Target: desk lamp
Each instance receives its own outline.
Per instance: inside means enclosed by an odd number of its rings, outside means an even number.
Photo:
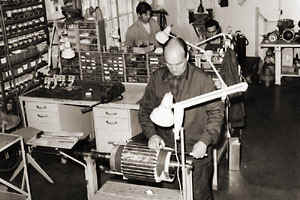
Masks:
[[[60,18],[53,21],[53,26],[51,32],[50,43],[48,51],[48,68],[51,67],[52,63],[52,57],[53,51],[52,49],[54,44],[55,36],[56,33],[58,29],[58,24],[57,24],[59,21],[66,20],[64,17],[62,18]],[[67,39],[64,42],[63,46],[62,44],[63,49],[62,54],[61,56],[66,59],[70,59],[75,57],[75,51],[71,48],[71,44],[67,37]]]
[[[62,46],[62,55],[61,53],[62,58],[66,59],[70,59],[75,57],[75,51],[72,49],[71,44],[68,38],[66,38],[63,45]]]
[[[227,86],[216,69],[212,62],[208,58],[208,62],[211,66],[219,78],[222,85],[222,89],[217,90],[198,96],[185,100],[173,104],[173,97],[171,93],[166,93],[160,105],[151,112],[150,118],[152,122],[160,126],[165,127],[169,127],[173,125],[174,139],[180,141],[181,157],[182,183],[183,188],[182,189],[183,200],[193,200],[193,194],[191,182],[190,178],[191,176],[186,167],[185,151],[184,142],[183,120],[184,116],[184,109],[210,101],[216,99],[220,98],[224,99],[228,95],[239,92],[243,92],[247,90],[248,86],[246,82],[236,84],[231,86]],[[168,26],[167,28],[160,32],[156,33],[156,38],[160,43],[164,43],[168,41],[169,37],[176,37],[170,34],[171,27]],[[186,42],[190,46],[199,50],[206,55],[206,51],[196,45]],[[225,37],[225,34],[219,34],[202,42],[202,44],[212,39],[220,36]],[[174,151],[177,151],[176,147]],[[164,116],[162,120],[162,116]]]

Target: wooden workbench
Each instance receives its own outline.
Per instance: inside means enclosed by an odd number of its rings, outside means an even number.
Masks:
[[[107,181],[95,195],[92,200],[179,200],[180,198],[180,194],[179,190],[163,188],[154,187],[150,186],[139,185],[126,183],[123,183],[111,181]]]

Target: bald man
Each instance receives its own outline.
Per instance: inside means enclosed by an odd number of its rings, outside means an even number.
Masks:
[[[168,128],[156,126],[151,120],[149,116],[154,108],[160,105],[161,101],[166,93],[170,92],[174,95],[175,103],[210,92],[216,89],[212,80],[200,69],[188,62],[189,55],[186,43],[180,38],[169,40],[164,49],[164,54],[166,66],[160,68],[153,73],[146,87],[144,95],[140,101],[139,119],[143,133],[148,140],[148,146],[151,148],[159,148],[163,146],[174,147],[174,141],[172,127]],[[187,154],[192,152],[194,169],[193,172],[193,182],[194,200],[207,200],[213,198],[211,185],[213,172],[212,155],[212,146],[217,143],[223,122],[224,114],[224,104],[220,101],[213,101],[185,110],[184,122],[183,126],[185,130],[185,145]],[[208,156],[205,157],[206,152]]]

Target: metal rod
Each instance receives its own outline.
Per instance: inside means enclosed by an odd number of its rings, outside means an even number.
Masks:
[[[68,158],[77,163],[81,165],[86,169],[87,166],[82,162],[68,155],[61,151],[59,151],[60,154]]]
[[[115,171],[109,170],[105,170],[104,172],[108,174],[117,175],[123,176],[123,173]]]
[[[170,161],[169,167],[171,168],[182,167],[182,164],[178,162],[172,161],[171,163]],[[186,168],[191,169],[193,168],[192,165],[186,163],[185,166]]]
[[[238,92],[243,92],[247,90],[248,86],[248,84],[244,82],[236,84],[229,86],[223,89],[213,91],[205,94],[188,99],[174,104],[173,107],[176,108],[174,107],[187,108],[196,105],[206,102],[232,94]]]

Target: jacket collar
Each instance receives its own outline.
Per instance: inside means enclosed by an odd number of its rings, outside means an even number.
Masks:
[[[168,81],[174,78],[181,79],[185,78],[185,80],[188,80],[189,72],[189,64],[188,62],[185,70],[183,74],[179,76],[177,76],[177,77],[170,73],[170,72],[166,66],[165,69],[162,75],[162,80],[164,81]]]

